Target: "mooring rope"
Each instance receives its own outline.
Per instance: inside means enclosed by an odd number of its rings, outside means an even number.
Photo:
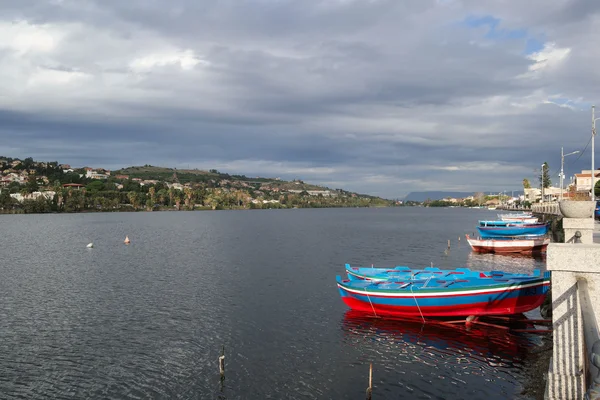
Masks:
[[[413,296],[415,303],[416,304],[422,319],[424,324],[426,322],[419,306],[413,291],[413,286],[411,283],[410,287],[411,289],[411,293]]]
[[[377,317],[377,314],[376,313],[373,305],[368,294],[366,287],[365,288],[365,292],[371,306],[375,317]]]

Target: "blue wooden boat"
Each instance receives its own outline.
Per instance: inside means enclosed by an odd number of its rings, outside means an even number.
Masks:
[[[545,235],[548,231],[548,223],[541,223],[539,224],[514,224],[506,226],[478,226],[477,228],[480,236],[485,239],[489,238],[513,236],[540,236]]]
[[[342,279],[340,276],[336,276],[338,289],[343,301],[352,309],[376,315],[386,315],[404,317],[423,317],[501,315],[520,314],[541,306],[550,287],[550,272],[541,273],[537,269],[532,275],[520,274],[510,274],[499,271],[489,272],[472,271],[459,268],[460,269],[443,271],[439,279],[435,273],[425,279],[408,275],[406,279],[399,277],[382,281]]]
[[[492,220],[480,220],[479,222],[479,226],[515,226],[530,225],[535,223],[531,223],[522,221],[512,221]]]

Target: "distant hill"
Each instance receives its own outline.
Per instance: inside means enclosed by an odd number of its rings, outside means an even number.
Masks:
[[[407,195],[404,199],[404,201],[415,201],[422,202],[428,199],[433,200],[440,200],[447,197],[462,198],[471,196],[476,192],[457,192],[435,191],[426,191],[422,192],[412,192]]]
[[[472,196],[477,192],[462,192],[440,191],[425,191],[423,192],[412,192],[407,195],[404,199],[404,201],[413,201],[422,202],[428,199],[431,200],[440,200],[447,197],[456,198],[463,198]],[[517,196],[523,194],[522,190],[518,191],[505,191],[504,194]],[[494,194],[499,194],[496,192],[480,191],[487,195]]]
[[[292,181],[283,180],[279,178],[261,177],[248,177],[244,175],[223,173],[213,169],[208,171],[196,169],[180,169],[147,165],[142,166],[132,166],[114,171],[112,171],[112,176],[125,175],[131,178],[136,178],[172,182],[176,179],[180,183],[194,183],[219,182],[225,180],[232,182],[241,182],[256,189],[262,189],[282,191],[331,191],[341,195],[380,200],[390,203],[393,201],[375,196],[348,191],[338,188],[334,189],[324,186],[307,183],[302,180],[297,179]]]
[[[249,184],[268,185],[284,190],[288,190],[292,189],[299,190],[331,190],[330,188],[306,183],[300,180],[291,181],[285,181],[278,178],[256,177],[248,177],[244,175],[229,174],[220,172],[214,169],[208,171],[196,169],[180,169],[147,165],[142,166],[133,166],[117,170],[112,172],[112,176],[121,175],[126,175],[131,178],[152,179],[170,182],[176,179],[182,184],[190,182],[195,183],[206,182],[211,180],[216,181],[226,180],[233,181],[241,181]]]

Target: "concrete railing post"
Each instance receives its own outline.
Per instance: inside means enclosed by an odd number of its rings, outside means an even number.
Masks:
[[[581,219],[563,218],[563,226],[566,243],[551,243],[547,250],[547,269],[551,271],[552,294],[553,352],[548,375],[546,395],[546,399],[559,400],[583,399],[586,394],[586,374],[590,373],[593,377],[597,371],[593,363],[586,361],[585,349],[591,350],[594,343],[599,339],[600,303],[600,245],[593,243],[594,220],[590,218]],[[586,396],[595,395],[594,386]]]
[[[586,395],[586,400],[600,400],[600,340],[597,340],[592,346],[590,357],[590,362],[595,369],[595,371],[592,371],[592,381],[589,389]]]
[[[591,244],[593,243],[594,219],[590,218],[562,218],[565,242],[566,243],[576,243]]]
[[[552,270],[552,308],[553,330],[553,352],[548,375],[547,399],[556,400],[575,400],[582,399],[585,389],[582,321],[577,289],[577,279],[568,272]]]

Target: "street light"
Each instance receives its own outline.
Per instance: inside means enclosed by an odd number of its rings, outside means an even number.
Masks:
[[[600,119],[600,118],[595,118],[595,104],[592,107],[592,148],[591,153],[592,151],[591,158],[591,196],[592,200],[595,200],[595,173],[594,158],[595,154],[594,145],[596,133],[596,129],[595,127],[596,121]]]
[[[561,162],[560,181],[560,198],[562,201],[563,197],[563,185],[564,175],[563,171],[564,163],[564,157],[575,154],[580,153],[580,151],[576,151],[566,154],[564,154],[563,149],[563,147],[561,147]]]

